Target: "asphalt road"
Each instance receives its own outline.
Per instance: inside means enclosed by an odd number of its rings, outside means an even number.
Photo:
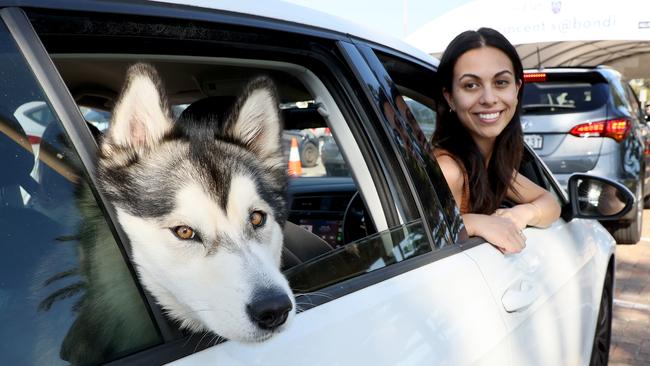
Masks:
[[[614,300],[614,312],[612,342],[610,350],[610,365],[624,365],[633,366],[650,365],[650,210],[644,210],[643,232],[641,240],[635,245],[618,245],[616,252],[616,284]]]

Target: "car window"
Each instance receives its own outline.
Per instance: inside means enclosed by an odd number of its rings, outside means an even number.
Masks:
[[[380,62],[384,72],[388,74],[394,88],[393,92],[396,108],[404,118],[404,129],[414,145],[419,147],[412,151],[419,151],[422,155],[409,159],[421,165],[412,172],[415,180],[420,180],[418,190],[421,199],[432,210],[427,213],[431,221],[441,222],[442,218],[446,221],[452,237],[450,242],[456,242],[465,236],[465,230],[457,207],[442,173],[430,152],[432,147],[430,143],[436,124],[436,104],[433,97],[436,83],[435,71],[385,52],[374,50],[376,56]],[[445,243],[435,243],[438,248],[444,247]]]
[[[160,342],[160,337],[123,256],[90,189],[79,160],[52,109],[4,25],[0,23],[0,54],[3,60],[0,70],[4,78],[0,86],[0,164],[4,167],[0,179],[0,322],[0,365],[31,364],[63,365],[103,363],[151,346]]]
[[[643,117],[644,113],[641,110],[639,102],[634,91],[629,84],[626,84],[625,87],[627,96],[628,96],[630,107],[631,105],[631,112],[633,116]]]
[[[523,95],[522,108],[525,113],[530,115],[539,114],[561,114],[592,111],[601,107],[607,102],[607,84],[603,82],[591,82],[562,80],[558,81],[536,82],[526,83]]]
[[[307,72],[300,65],[259,60],[254,66],[250,60],[227,59],[227,67],[216,57],[210,62],[204,58],[197,60],[189,56],[183,59],[177,58],[176,64],[166,61],[158,70],[163,81],[182,79],[182,71],[200,67],[211,79],[202,81],[199,75],[193,76],[201,85],[213,84],[233,91],[230,95],[215,94],[212,88],[203,88],[197,92],[203,95],[182,98],[173,94],[174,85],[169,86],[169,98],[180,102],[172,108],[177,123],[185,123],[190,118],[202,118],[209,115],[218,117],[215,123],[224,120],[246,82],[261,74],[272,75],[281,102],[279,106],[284,128],[282,135],[286,168],[289,175],[289,222],[312,235],[306,237],[298,234],[285,236],[285,251],[283,266],[292,284],[296,281],[295,293],[304,293],[305,278],[309,278],[309,291],[326,287],[403,261],[431,251],[431,245],[418,218],[394,227],[387,227],[383,213],[370,208],[377,199],[367,197],[377,194],[363,157],[359,155],[360,148],[348,125],[354,122],[341,111],[343,107],[335,96],[336,91],[328,89],[315,73]],[[107,73],[116,73],[137,61],[145,61],[156,67],[161,61],[154,56],[147,58],[125,55],[122,59],[112,56],[110,64],[96,57],[86,59],[81,54],[78,59],[68,57],[54,60],[64,80],[71,78],[79,79],[93,75],[79,75],[77,65],[82,63],[91,68],[98,68]],[[84,106],[79,107],[88,122],[96,125],[95,117],[98,111]],[[110,111],[100,114],[102,123],[110,123]],[[232,73],[240,76],[233,85]]]
[[[629,111],[631,108],[630,104],[626,95],[626,93],[622,84],[616,80],[611,80],[609,84],[612,99],[616,108]]]

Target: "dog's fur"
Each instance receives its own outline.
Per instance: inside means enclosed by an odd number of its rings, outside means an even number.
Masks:
[[[228,339],[253,342],[266,340],[286,326],[295,313],[295,302],[288,283],[279,270],[283,237],[282,228],[287,218],[286,188],[287,179],[281,144],[282,129],[275,88],[268,78],[258,78],[249,83],[225,120],[217,121],[211,118],[173,122],[160,79],[151,65],[137,64],[130,67],[125,85],[114,110],[111,124],[101,144],[98,171],[99,188],[116,209],[118,221],[130,239],[132,258],[142,283],[167,313],[184,327],[194,331],[208,330]],[[289,312],[280,311],[280,320],[265,325],[250,314],[260,307],[262,313],[277,305]],[[194,239],[181,240],[173,233],[177,226],[190,226],[197,235]],[[267,215],[263,225],[256,227],[250,223],[251,214],[259,210]]]

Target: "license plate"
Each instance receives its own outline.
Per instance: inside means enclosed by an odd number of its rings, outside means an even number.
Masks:
[[[543,137],[542,135],[534,134],[528,134],[524,135],[524,140],[531,148],[536,149],[542,149],[543,145]]]

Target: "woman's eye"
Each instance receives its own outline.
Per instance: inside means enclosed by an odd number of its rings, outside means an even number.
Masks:
[[[464,85],[464,88],[467,89],[475,89],[479,87],[479,84],[477,83],[468,83]]]
[[[185,225],[180,225],[182,226],[177,226],[171,229],[175,236],[182,240],[191,240],[196,238],[196,234],[193,228],[190,227]]]
[[[505,86],[509,85],[509,81],[507,80],[497,80],[496,83],[497,86]]]
[[[256,228],[263,226],[266,220],[266,215],[264,212],[260,211],[254,211],[250,214],[249,218],[249,222]]]

